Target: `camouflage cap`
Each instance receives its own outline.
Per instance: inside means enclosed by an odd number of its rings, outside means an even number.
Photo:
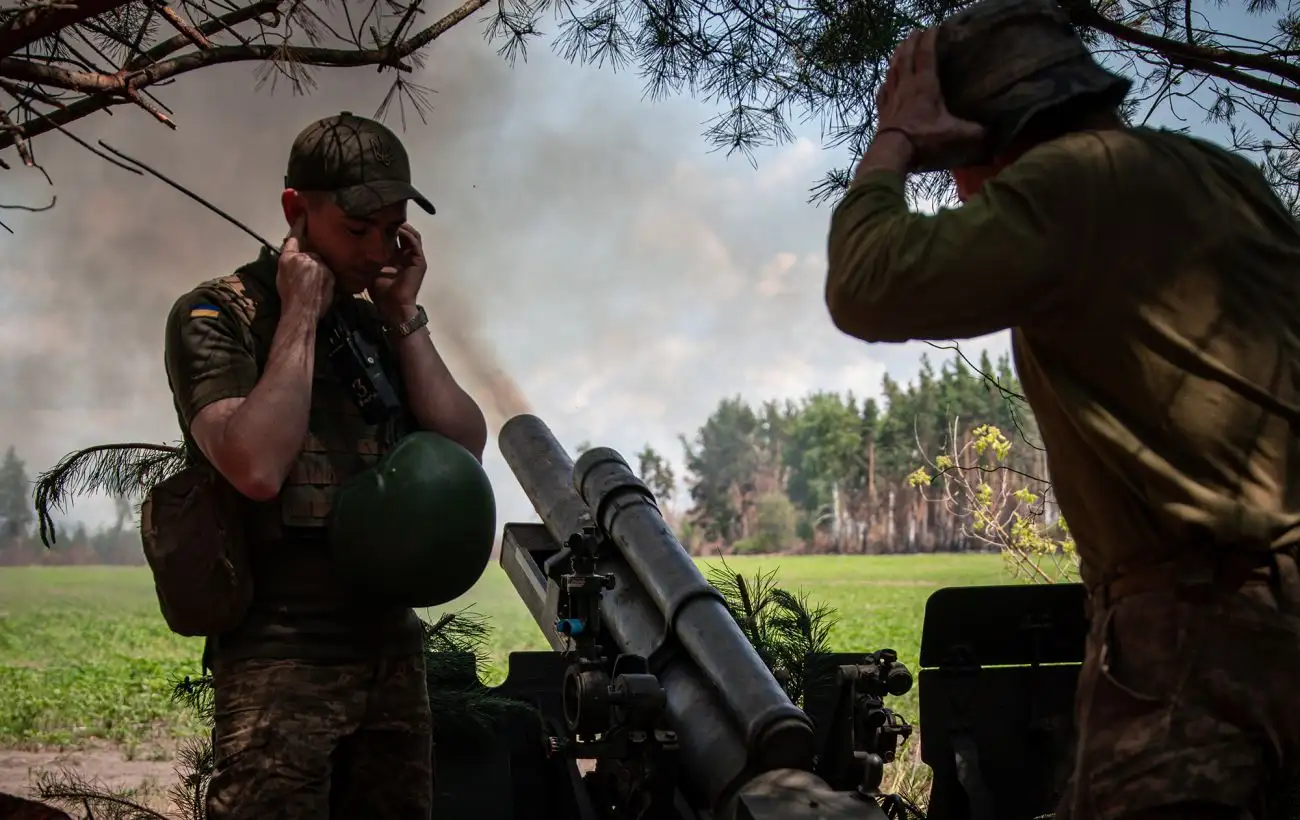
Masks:
[[[1118,106],[1127,94],[1132,82],[1106,70],[1095,61],[1056,0],[979,0],[941,23],[936,48],[940,84],[949,110],[956,116],[984,125],[989,136],[984,149],[989,156],[1007,147],[1039,115],[1062,104],[1087,97]]]
[[[400,201],[413,200],[429,214],[435,213],[434,207],[411,183],[411,167],[409,157],[399,138],[381,123],[346,112],[319,120],[305,128],[295,140],[291,149],[284,185],[297,190],[325,192],[349,216],[362,217]]]

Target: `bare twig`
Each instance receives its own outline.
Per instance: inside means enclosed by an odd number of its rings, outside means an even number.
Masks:
[[[211,42],[197,29],[184,20],[172,9],[168,6],[159,4],[156,9],[172,26],[197,47],[205,50],[213,47]]]
[[[57,196],[52,196],[51,202],[43,206],[32,206],[16,204],[0,204],[0,209],[7,210],[18,210],[30,212],[41,212],[49,210],[53,208],[57,201]]]
[[[100,140],[99,145],[104,149],[146,171],[214,212],[245,232],[271,250],[278,253],[279,249],[242,223],[216,206],[137,159],[131,157]]]

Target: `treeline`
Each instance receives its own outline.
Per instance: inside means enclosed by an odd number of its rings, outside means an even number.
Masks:
[[[723,399],[692,437],[680,436],[687,475],[678,477],[667,457],[647,445],[633,462],[663,503],[682,542],[696,554],[786,552],[873,554],[997,549],[999,540],[985,528],[980,538],[970,526],[977,515],[1004,524],[1028,507],[1011,498],[1025,483],[1006,487],[1007,476],[1047,476],[1034,422],[1019,395],[1020,387],[1007,356],[992,362],[986,351],[972,364],[959,353],[936,369],[929,358],[923,356],[918,378],[905,385],[885,375],[878,400],[821,391],[797,401],[767,401],[755,406],[738,397]],[[83,525],[59,532],[56,547],[47,550],[33,534],[32,487],[25,465],[11,446],[0,465],[0,564],[143,564],[131,500],[117,498],[116,524],[89,533]],[[973,459],[972,432],[986,424],[1000,429],[1014,446],[996,462],[1015,471],[1001,471],[997,492],[1010,503],[966,504],[988,474],[973,470],[965,481],[943,467]],[[938,477],[933,483],[914,478],[919,467]]]
[[[661,499],[672,499],[683,489],[688,512],[674,524],[682,541],[695,553],[799,552],[869,554],[993,549],[987,540],[968,536],[971,516],[942,501],[941,494],[955,492],[947,479],[918,489],[908,477],[937,460],[970,449],[971,433],[983,424],[998,427],[1014,445],[1000,464],[1027,475],[1047,476],[1033,418],[1019,397],[1020,385],[1006,356],[994,362],[985,352],[972,364],[957,354],[936,370],[928,357],[923,357],[918,378],[905,386],[885,375],[879,400],[822,392],[794,401],[751,404],[738,397],[723,400],[692,438],[681,437],[687,475],[678,483],[666,458],[648,446],[639,456],[640,474]]]
[[[138,532],[133,520],[133,507],[127,499],[115,499],[117,519],[114,524],[91,532],[81,523],[66,529],[56,528],[55,535],[57,542],[53,549],[47,549],[33,531],[32,483],[25,464],[13,446],[9,446],[0,465],[0,566],[33,565],[83,565],[92,564],[139,565],[144,563]]]

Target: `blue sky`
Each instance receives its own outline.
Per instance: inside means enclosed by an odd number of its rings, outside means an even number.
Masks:
[[[823,152],[816,128],[802,127],[795,143],[759,152],[757,169],[741,157],[713,153],[700,131],[715,109],[686,98],[648,103],[636,73],[569,65],[536,44],[528,61],[510,69],[481,38],[482,25],[470,22],[436,42],[419,82],[437,90],[429,125],[410,118],[402,137],[414,159],[416,184],[436,203],[438,215],[415,214],[432,265],[422,298],[434,318],[432,331],[450,366],[487,405],[493,430],[515,406],[498,403],[471,364],[486,348],[567,446],[585,439],[633,454],[648,442],[680,464],[679,432],[690,435],[722,397],[795,398],[820,388],[876,395],[884,372],[903,381],[914,377],[925,345],[866,345],[844,337],[830,325],[821,297],[829,208],[807,205],[808,188],[843,155]],[[33,469],[44,469],[70,449],[106,441],[169,441],[178,435],[161,360],[162,327],[170,302],[201,280],[228,273],[257,252],[256,244],[158,181],[127,175],[54,134],[37,143],[60,198],[55,212],[4,217],[18,235],[0,237],[0,380],[17,387],[0,395],[0,445],[14,443]],[[285,232],[277,198],[288,144],[307,121],[341,110],[373,115],[386,85],[372,70],[320,72],[313,94],[295,98],[285,89],[255,91],[252,67],[233,65],[186,77],[163,93],[180,126],[174,133],[128,107],[83,122],[73,129],[85,139],[101,138],[190,185],[274,241]],[[504,520],[533,516],[493,444],[487,458]],[[5,185],[36,200],[49,195],[30,174],[10,170]],[[963,344],[969,355],[1008,350],[1005,333]],[[112,515],[106,499],[79,504],[73,515],[95,523]],[[464,328],[473,328],[473,350],[455,341]]]

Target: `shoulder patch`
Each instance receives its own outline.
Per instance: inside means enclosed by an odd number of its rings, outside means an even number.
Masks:
[[[203,303],[194,306],[190,318],[214,317],[226,309],[238,321],[246,325],[251,323],[257,311],[257,304],[239,276],[235,274],[217,278],[204,283],[201,288],[210,298]]]

